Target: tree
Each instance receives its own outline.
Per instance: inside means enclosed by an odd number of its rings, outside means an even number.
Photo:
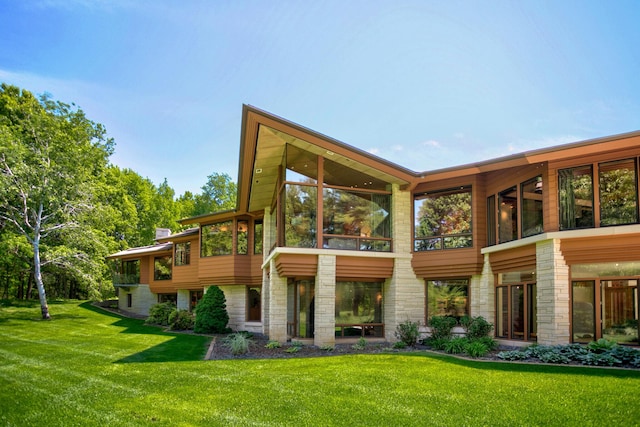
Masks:
[[[42,243],[55,237],[60,238],[80,226],[79,218],[92,207],[95,178],[103,172],[113,151],[113,141],[106,138],[106,131],[102,126],[87,119],[81,109],[58,101],[53,101],[45,94],[38,99],[29,92],[3,83],[0,87],[0,219],[27,240],[33,251],[34,279],[38,290],[43,320],[50,317],[42,275],[42,265],[54,258],[44,259],[41,255]],[[68,258],[68,254],[57,254]]]
[[[222,290],[216,286],[210,286],[207,290],[203,297],[196,307],[196,318],[194,328],[194,332],[199,333],[217,333],[221,334],[231,332],[227,326],[229,319],[228,313],[226,309],[226,299]]]

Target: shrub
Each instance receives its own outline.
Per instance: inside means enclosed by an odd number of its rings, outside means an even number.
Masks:
[[[636,359],[640,357],[640,350],[629,347],[619,345],[615,345],[612,349],[608,350],[605,354],[608,354],[618,359],[623,363],[630,363]]]
[[[480,340],[476,340],[469,342],[465,348],[465,352],[470,356],[476,358],[485,356],[489,352],[489,348]]]
[[[281,346],[280,342],[275,340],[269,340],[267,344],[266,343],[265,348],[269,349],[273,349],[280,348]]]
[[[229,318],[226,308],[226,300],[223,292],[218,286],[211,286],[196,307],[196,316],[194,330],[197,333],[213,333],[222,334],[231,332],[227,326]]]
[[[560,351],[556,349],[551,350],[546,352],[540,355],[539,360],[545,363],[557,363],[568,364],[570,361],[570,359]]]
[[[195,318],[193,314],[187,310],[174,310],[169,316],[168,322],[171,330],[190,330],[194,328]]]
[[[320,347],[320,349],[327,352],[331,352],[334,351],[335,347],[332,345],[328,344]]]
[[[600,339],[596,341],[592,341],[587,344],[587,347],[591,350],[597,353],[601,353],[605,351],[610,350],[618,344],[614,341],[611,341],[604,338],[600,338]]]
[[[487,347],[488,351],[492,351],[498,349],[499,345],[497,341],[493,338],[489,336],[484,336],[486,337],[477,338],[472,341],[476,342],[480,342],[481,343]]]
[[[395,337],[408,346],[411,347],[415,346],[419,337],[419,330],[418,323],[407,320],[404,322],[399,324],[396,328]]]
[[[302,342],[298,341],[292,341],[290,345],[285,351],[285,352],[290,353],[296,353],[302,348],[304,344]]]
[[[489,322],[481,316],[471,318],[465,315],[461,320],[461,324],[466,332],[466,337],[471,340],[488,337],[493,329],[493,324]]]
[[[501,359],[509,361],[525,360],[529,358],[530,357],[527,352],[522,351],[518,350],[514,350],[510,351],[503,351],[498,353],[497,356]]]
[[[452,329],[457,323],[455,318],[447,316],[434,316],[429,319],[429,325],[431,329],[431,338],[436,339],[444,338],[446,339],[450,339],[452,335]]]
[[[240,332],[229,335],[226,339],[225,343],[230,349],[233,355],[238,355],[245,354],[248,352],[251,341],[247,334]]]
[[[408,346],[407,345],[404,341],[398,341],[394,343],[392,347],[394,349],[404,349]]]
[[[444,350],[446,345],[449,341],[449,339],[447,338],[428,338],[426,342],[432,349],[437,350]]]
[[[169,316],[176,308],[175,304],[171,302],[161,303],[152,305],[149,310],[149,315],[147,319],[146,318],[146,323],[150,324],[154,324],[166,326],[169,325]]]
[[[353,349],[358,350],[362,350],[366,348],[367,342],[365,338],[364,337],[360,337],[357,343],[353,345],[352,346]]]
[[[466,338],[462,337],[455,337],[448,341],[444,346],[444,350],[448,353],[455,354],[459,354],[464,352],[469,342]]]
[[[597,366],[607,366],[620,365],[621,361],[609,354],[603,353],[588,353],[583,355],[580,360],[582,364],[586,365]]]

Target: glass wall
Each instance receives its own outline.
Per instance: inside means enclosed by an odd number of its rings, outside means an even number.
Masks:
[[[290,281],[287,288],[287,324],[288,336],[291,338],[314,338],[315,310],[315,298],[315,286],[313,280],[299,280],[297,281]]]
[[[472,235],[472,198],[471,187],[464,187],[455,189],[431,193],[417,194],[414,199],[415,227],[414,251],[422,251],[445,249],[464,248],[473,246]]]
[[[336,337],[362,336],[381,337],[384,336],[382,293],[382,283],[354,282],[336,282],[336,289],[335,312]]]
[[[390,226],[390,195],[345,190],[330,188],[324,188],[323,193],[323,248],[377,251],[391,251],[390,239],[391,235]]]
[[[233,248],[233,221],[230,220],[222,222],[208,225],[203,225],[201,228],[201,257],[217,256],[222,255],[228,255],[232,254]]]
[[[538,176],[522,183],[521,188],[522,228],[522,238],[542,233],[543,231],[543,186],[542,177]]]
[[[574,281],[572,284],[572,330],[573,342],[582,342],[587,343],[594,340],[596,335],[595,310],[595,281]]]
[[[254,223],[254,254],[263,254],[263,224],[262,220],[256,220]]]
[[[593,206],[593,185],[592,170],[591,166],[583,166],[574,168],[559,170],[558,173],[560,225],[559,223],[560,230],[564,230],[580,228],[594,227]]]
[[[602,226],[634,223],[638,222],[637,193],[637,180],[635,159],[629,159],[614,162],[602,163],[599,166],[600,219],[600,225]]]
[[[317,216],[317,188],[313,186],[290,184],[284,186],[284,208],[282,222],[284,229],[284,245],[288,247],[294,247],[311,248],[316,247],[317,243],[316,218]]]
[[[502,243],[518,239],[518,230],[517,191],[516,186],[498,193],[499,214],[498,223],[499,243]]]
[[[520,271],[498,274],[496,290],[496,337],[515,340],[535,341],[537,337],[537,298],[535,278],[535,273],[527,271]]]
[[[244,220],[238,220],[237,223],[237,233],[236,237],[237,241],[236,246],[236,253],[242,255],[248,254],[248,221]]]
[[[427,311],[425,320],[427,324],[432,316],[447,316],[456,318],[459,321],[462,316],[469,315],[468,299],[469,279],[450,279],[448,280],[426,280],[426,287]]]
[[[114,261],[114,264],[112,264],[113,271],[113,275],[112,279],[114,284],[140,284],[140,259],[122,261],[118,259]]]

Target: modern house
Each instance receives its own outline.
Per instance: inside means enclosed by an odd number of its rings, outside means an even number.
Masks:
[[[409,319],[427,327],[431,315],[482,316],[494,324],[496,338],[513,343],[561,344],[590,341],[602,337],[638,346],[640,258],[639,177],[640,131],[547,148],[456,167],[417,173],[258,109],[245,105],[243,111],[236,210],[181,220],[192,228],[178,234],[158,236],[157,245],[126,250],[110,256],[118,261],[119,273],[114,279],[121,309],[143,314],[155,303],[172,299],[182,309],[192,309],[209,286],[218,285],[225,293],[231,328],[264,333],[274,340],[307,339],[318,345],[331,344],[345,337],[361,336],[395,341],[396,326]]]

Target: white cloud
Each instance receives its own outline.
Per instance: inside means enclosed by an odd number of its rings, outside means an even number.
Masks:
[[[435,140],[427,140],[422,143],[423,146],[438,148],[442,147],[441,146],[440,142],[439,142]]]
[[[371,149],[367,150],[370,154],[379,155],[380,150],[378,149],[380,148],[369,148]]]

